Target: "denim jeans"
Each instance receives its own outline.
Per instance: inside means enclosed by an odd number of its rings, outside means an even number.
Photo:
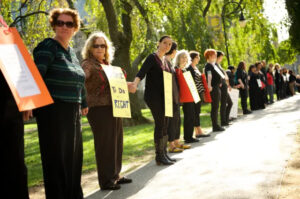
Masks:
[[[272,85],[267,85],[267,93],[269,97],[268,101],[269,103],[273,103],[274,102],[273,98],[274,92],[274,86]]]

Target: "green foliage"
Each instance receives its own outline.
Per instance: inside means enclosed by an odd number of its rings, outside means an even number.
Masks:
[[[278,52],[278,63],[283,65],[284,64],[292,64],[296,59],[296,50],[293,48],[292,43],[292,42],[289,38],[288,40],[282,41],[279,46],[278,49],[277,54]]]
[[[291,46],[292,46],[296,49],[299,54],[300,52],[300,38],[299,34],[300,26],[300,1],[298,0],[286,0],[286,7],[288,12],[290,24],[289,35],[290,33],[291,42]]]
[[[150,51],[155,51],[155,44],[160,35],[167,34],[171,35],[178,44],[179,49],[198,50],[201,56],[201,66],[205,61],[203,55],[206,48],[215,48],[226,52],[224,42],[223,30],[217,32],[211,28],[208,22],[208,16],[220,15],[224,4],[228,2],[227,0],[220,0],[212,1],[207,13],[205,17],[203,16],[208,0],[173,0],[163,1],[139,0],[139,2],[147,12],[148,17],[155,32],[155,38],[146,41],[147,25],[142,15],[132,1],[129,1],[133,8],[131,15],[133,38],[131,43],[130,54],[131,64],[144,47],[150,47]],[[239,12],[229,16],[226,20],[226,31],[229,37],[229,52],[231,61],[235,66],[243,59],[249,64],[262,59],[269,61],[284,61],[283,54],[282,45],[279,52],[277,34],[276,28],[265,19],[262,14],[263,6],[263,0],[243,0],[242,6],[245,17],[248,19],[246,27],[242,28],[238,25]],[[42,39],[53,36],[53,32],[49,26],[48,19],[45,14],[38,14],[24,18],[21,22],[16,24],[27,47],[31,51]],[[53,7],[68,6],[67,1],[59,0],[48,1],[44,0],[32,1],[28,1],[24,7],[19,12],[19,9],[24,1],[20,0],[11,1],[7,0],[0,1],[0,11],[7,23],[11,24],[17,16],[39,11],[44,11],[49,12]],[[104,10],[99,0],[86,0],[84,5],[85,16],[83,16],[84,26],[83,31],[88,34],[94,31],[102,31],[109,35],[107,22]],[[296,11],[298,7],[294,5],[296,1],[290,1],[286,1],[292,23],[291,31],[293,24],[299,24],[295,17],[300,15]],[[118,21],[118,28],[122,30],[121,15],[124,11],[120,1],[113,1]],[[228,4],[226,7],[226,12],[231,12],[236,8],[236,4]],[[297,37],[293,36],[291,40],[294,47]],[[226,58],[223,64],[226,68]],[[76,5],[76,1],[72,1]],[[289,8],[292,4],[293,8]]]

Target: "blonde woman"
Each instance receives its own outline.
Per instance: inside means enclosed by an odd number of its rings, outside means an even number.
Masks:
[[[120,189],[120,184],[131,183],[132,180],[119,175],[122,165],[123,139],[123,132],[122,119],[120,118],[113,117],[111,94],[108,80],[102,68],[102,65],[110,65],[113,59],[114,53],[114,48],[112,44],[105,34],[101,32],[97,32],[90,35],[86,42],[82,52],[83,59],[82,67],[86,75],[86,79],[85,84],[87,92],[87,103],[89,108],[89,112],[87,116],[89,122],[91,126],[94,137],[95,151],[96,159],[97,163],[98,179],[101,190],[115,190]]]
[[[191,59],[188,51],[184,50],[180,50],[177,54],[175,59],[176,73],[179,84],[180,94],[180,101],[182,104],[184,115],[184,139],[186,143],[192,143],[197,142],[200,140],[193,138],[194,129],[195,115],[195,105],[193,97],[186,82],[184,78],[183,73],[187,71],[187,67],[191,64]]]

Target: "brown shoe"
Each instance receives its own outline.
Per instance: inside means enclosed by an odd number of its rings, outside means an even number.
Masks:
[[[177,148],[184,149],[190,149],[191,147],[191,145],[183,144],[179,144],[181,145],[176,145]]]
[[[180,153],[184,151],[182,150],[184,149],[175,147],[173,148],[169,147],[169,150],[168,148],[169,153]]]

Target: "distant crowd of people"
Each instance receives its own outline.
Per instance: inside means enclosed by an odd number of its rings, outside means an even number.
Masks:
[[[271,62],[267,68],[266,61],[259,61],[249,66],[248,72],[246,72],[246,66],[244,62],[240,62],[236,70],[234,66],[228,66],[227,74],[230,78],[230,83],[233,88],[237,85],[241,85],[240,90],[241,101],[243,109],[244,114],[250,113],[247,108],[247,90],[249,94],[250,104],[250,108],[252,111],[255,110],[264,109],[266,105],[274,103],[274,97],[275,93],[278,101],[294,95],[296,91],[300,92],[300,75],[296,76],[294,72],[281,67],[277,62],[274,66]]]
[[[2,136],[0,145],[5,184],[1,188],[3,198],[9,198],[28,199],[27,176],[27,170],[24,159],[24,121],[34,116],[37,123],[46,199],[83,199],[81,180],[83,156],[83,145],[81,127],[81,115],[86,115],[94,136],[94,143],[99,185],[102,190],[119,190],[122,184],[131,183],[132,179],[120,175],[122,164],[123,142],[123,128],[122,119],[113,116],[112,97],[108,78],[103,68],[103,64],[110,68],[114,57],[114,46],[103,32],[92,33],[86,41],[82,53],[83,60],[80,64],[70,44],[72,38],[79,29],[80,25],[80,19],[77,11],[70,9],[58,9],[51,10],[49,17],[51,27],[55,33],[54,37],[45,39],[37,45],[33,52],[34,61],[55,103],[31,111],[19,112],[18,108],[4,76],[0,71],[0,123]],[[251,114],[246,101],[249,95],[251,111],[265,108],[266,104],[274,103],[274,91],[279,100],[295,94],[295,88],[300,86],[300,77],[276,64],[274,68],[271,63],[267,69],[264,61],[251,65],[247,73],[245,62],[240,62],[237,68],[229,66],[227,72],[222,68],[221,63],[224,56],[223,52],[212,49],[205,50],[204,55],[206,63],[202,74],[199,69],[200,54],[196,51],[177,50],[177,43],[169,36],[162,36],[158,42],[157,49],[147,57],[136,75],[135,79],[125,85],[131,93],[135,93],[141,80],[146,77],[144,99],[151,112],[154,119],[154,129],[155,159],[157,165],[173,165],[177,160],[170,157],[168,153],[179,153],[191,147],[190,143],[198,142],[200,138],[205,138],[211,136],[201,128],[201,106],[205,103],[211,103],[211,110],[210,114],[213,132],[224,131],[226,126],[230,125],[230,114],[233,104],[230,94],[231,89],[239,89],[243,114]],[[173,117],[166,116],[165,108],[164,71],[172,76]],[[180,139],[181,119],[180,112],[182,106],[184,119],[183,124],[184,144]],[[189,72],[196,88],[194,93],[186,77]],[[201,100],[196,100],[195,93]],[[122,70],[125,77],[126,71]]]

